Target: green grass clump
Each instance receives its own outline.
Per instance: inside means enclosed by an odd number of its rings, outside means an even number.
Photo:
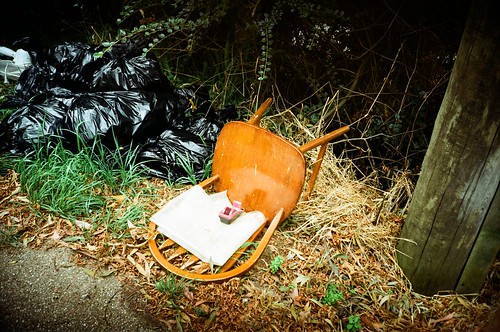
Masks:
[[[106,226],[108,231],[120,238],[131,235],[127,231],[129,227],[129,220],[132,224],[136,224],[144,219],[146,212],[145,207],[141,204],[133,204],[135,205],[130,205],[125,208],[118,218],[109,218]],[[142,224],[139,226],[143,226]]]
[[[34,152],[23,158],[17,163],[16,169],[20,174],[22,190],[26,192],[29,200],[37,208],[39,207],[67,218],[72,218],[88,216],[94,211],[101,209],[105,205],[108,196],[118,194],[130,189],[141,177],[141,173],[135,163],[134,150],[124,157],[119,150],[113,151],[108,150],[97,141],[91,147],[80,147],[80,151],[74,152],[67,150],[60,141],[52,148],[39,145]]]
[[[62,144],[57,144],[54,150],[44,155],[46,151],[42,148],[22,159],[17,166],[17,170],[20,174],[22,190],[26,192],[31,203],[38,205],[42,208],[66,217],[88,216],[92,210],[96,210],[103,206],[105,201],[101,194],[104,188],[102,179],[98,176],[97,165],[89,160],[85,154],[81,153],[74,154],[63,148]]]
[[[19,240],[22,235],[22,232],[17,229],[15,229],[17,228],[12,226],[10,227],[0,227],[0,246],[4,245],[17,246],[18,246],[20,242]]]
[[[16,159],[15,157],[8,154],[0,154],[0,176],[5,175],[9,169],[13,169],[15,167]]]
[[[15,94],[15,85],[11,83],[0,83],[0,104],[2,104],[8,100],[8,96],[11,96]],[[0,121],[1,121],[9,116],[15,111],[15,108],[0,108]],[[1,78],[3,79],[3,74]]]
[[[158,281],[155,281],[155,286],[159,292],[164,293],[168,295],[171,301],[176,302],[184,293],[185,288],[188,286],[188,282],[186,282],[184,278],[179,279],[173,274],[168,274],[166,277]]]

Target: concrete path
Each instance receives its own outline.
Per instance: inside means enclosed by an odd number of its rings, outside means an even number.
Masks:
[[[0,331],[62,331],[118,331],[122,332],[131,331],[137,332],[162,331],[161,324],[143,311],[145,306],[141,296],[126,290],[116,277],[94,278],[71,261],[72,249],[56,248],[45,250],[34,250],[22,247],[0,246]]]

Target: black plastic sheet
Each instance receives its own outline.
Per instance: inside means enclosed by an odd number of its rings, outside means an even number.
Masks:
[[[212,154],[215,142],[224,123],[236,117],[235,109],[214,110],[206,95],[199,90],[191,89],[174,89],[161,70],[157,60],[142,55],[143,43],[130,42],[116,45],[109,50],[80,43],[67,43],[53,47],[45,52],[39,52],[32,57],[36,59],[32,67],[22,73],[15,87],[15,95],[10,97],[0,108],[16,108],[15,112],[0,123],[0,152],[7,152],[16,155],[21,155],[33,149],[35,145],[50,139],[62,139],[69,149],[77,149],[76,141],[92,144],[97,138],[111,149],[118,146],[138,147],[139,160],[149,175],[175,180],[192,176],[200,177],[205,173]]]

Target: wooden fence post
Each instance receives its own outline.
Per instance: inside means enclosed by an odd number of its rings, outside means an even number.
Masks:
[[[398,262],[412,284],[415,291],[427,295],[435,294],[440,291],[479,292],[489,268],[500,248],[499,188],[500,172],[500,22],[496,16],[496,0],[480,0],[473,3],[447,90],[436,121],[429,147],[424,160],[420,177],[418,181],[398,246]]]

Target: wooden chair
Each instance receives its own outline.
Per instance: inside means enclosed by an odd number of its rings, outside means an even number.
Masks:
[[[215,147],[211,177],[199,184],[204,190],[210,187],[217,192],[226,191],[231,202],[236,201],[241,202],[246,211],[259,211],[263,213],[267,221],[249,238],[248,242],[259,241],[253,253],[247,253],[243,259],[245,248],[237,250],[225,264],[214,271],[210,264],[202,262],[196,257],[162,234],[158,233],[156,224],[152,221],[149,228],[150,232],[149,248],[156,261],[167,270],[182,277],[206,281],[219,281],[240,275],[249,269],[256,263],[266,247],[279,224],[288,217],[297,204],[303,190],[306,173],[306,164],[304,153],[316,147],[321,146],[308,183],[308,190],[305,196],[306,200],[313,189],[328,142],[344,134],[349,130],[348,126],[343,127],[310,142],[300,147],[260,127],[259,123],[263,114],[272,101],[269,97],[248,122],[233,121],[225,125],[220,134]]]

